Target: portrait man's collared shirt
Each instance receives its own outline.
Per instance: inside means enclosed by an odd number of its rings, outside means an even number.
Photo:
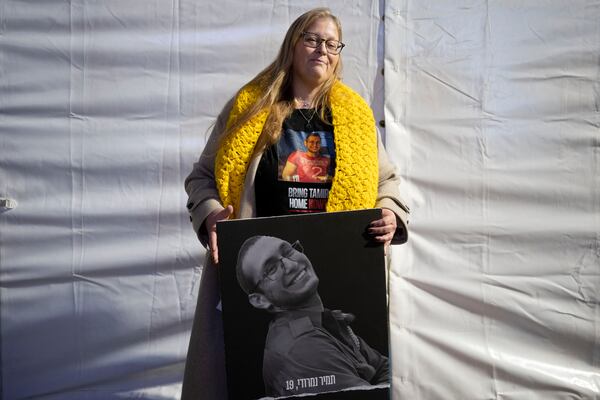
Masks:
[[[389,379],[388,359],[372,348],[349,328],[346,315],[338,311],[326,310],[322,313],[290,312],[280,313],[270,324],[264,352],[263,374],[266,393],[270,396],[287,396],[302,393],[313,393],[339,390],[352,387],[387,383]]]

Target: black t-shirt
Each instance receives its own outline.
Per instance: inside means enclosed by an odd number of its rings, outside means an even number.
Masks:
[[[260,161],[257,171],[255,181],[256,211],[258,217],[294,214],[310,212],[323,212],[325,208],[335,168],[335,152],[333,126],[322,121],[315,109],[296,109],[283,123],[282,134],[278,142],[266,149]]]

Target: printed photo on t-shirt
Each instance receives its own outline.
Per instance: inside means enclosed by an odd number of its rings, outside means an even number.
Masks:
[[[279,170],[278,179],[284,181],[314,183],[325,183],[332,181],[334,168],[332,160],[335,160],[335,151],[332,133],[321,131],[305,132],[286,129],[277,145],[278,154]]]

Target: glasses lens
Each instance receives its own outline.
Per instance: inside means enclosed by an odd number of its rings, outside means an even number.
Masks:
[[[279,267],[281,260],[277,263],[273,263],[267,266],[267,267],[264,273],[264,278],[265,278],[272,281],[275,280],[275,276]]]
[[[318,36],[314,34],[308,33],[304,33],[304,44],[309,47],[313,48],[317,48],[320,44],[320,40]]]
[[[328,52],[328,53],[333,54],[339,54],[345,45],[341,42],[333,39],[328,40],[322,39],[316,34],[308,32],[303,32],[303,42],[307,47],[316,48],[320,47],[324,41]]]
[[[326,46],[329,53],[335,54],[339,53],[340,47],[339,43],[338,41],[330,40],[326,42]]]

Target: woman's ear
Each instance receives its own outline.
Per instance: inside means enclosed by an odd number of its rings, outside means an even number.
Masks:
[[[259,309],[270,310],[273,306],[273,305],[263,294],[259,293],[252,293],[248,295],[248,297],[249,301],[252,306]]]

